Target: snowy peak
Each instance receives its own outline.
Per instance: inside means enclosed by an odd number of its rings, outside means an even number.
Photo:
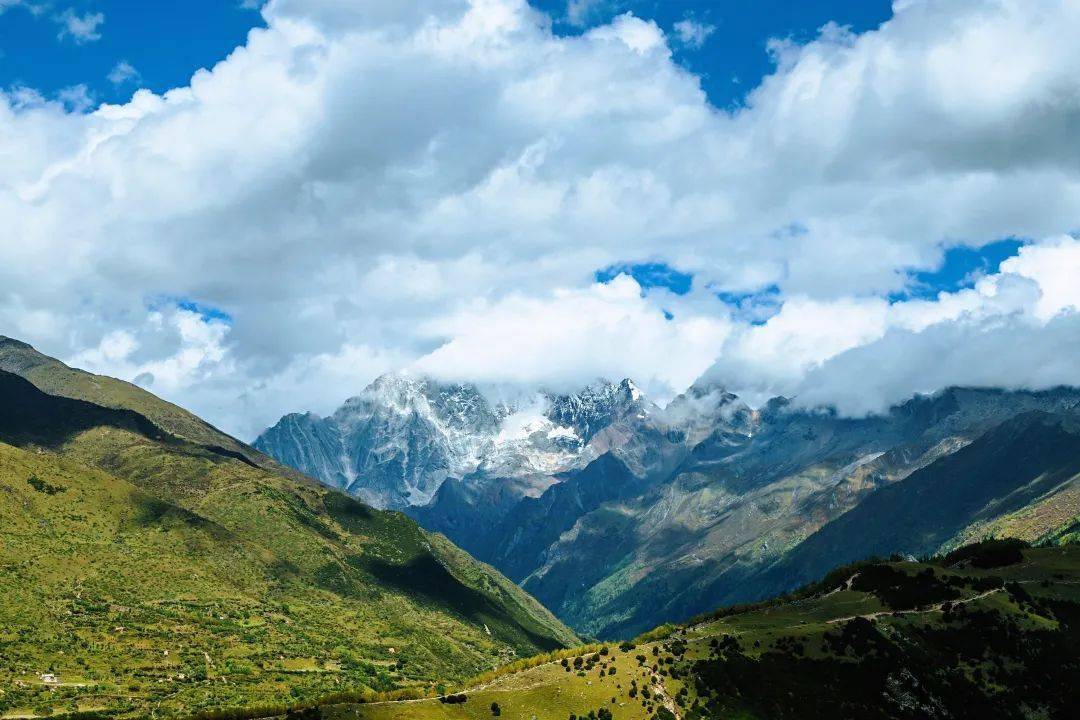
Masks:
[[[348,400],[333,416],[337,422],[344,424],[378,415],[416,416],[433,422],[438,425],[461,430],[480,429],[497,425],[499,416],[475,386],[460,384],[442,384],[429,378],[403,372],[381,375],[359,395]]]
[[[643,392],[628,378],[617,384],[604,380],[598,380],[576,394],[556,396],[548,395],[550,405],[546,415],[556,425],[571,428],[586,443],[598,433],[613,424],[629,418],[643,419],[656,408],[646,401]]]
[[[718,384],[696,384],[671,401],[663,411],[663,419],[670,426],[682,429],[687,435],[688,444],[693,445],[718,429],[727,432],[750,433],[757,418],[757,413],[737,396]]]
[[[442,382],[405,371],[381,376],[326,419],[311,414],[287,416],[257,439],[255,446],[283,462],[380,507],[403,508],[427,503],[446,479],[480,475],[495,478],[521,478],[550,475],[573,468],[596,458],[589,441],[608,428],[621,423],[639,423],[659,411],[630,379],[615,383],[601,379],[572,394],[540,393],[493,405],[475,385]]]

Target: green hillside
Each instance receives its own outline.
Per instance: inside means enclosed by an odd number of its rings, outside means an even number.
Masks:
[[[568,718],[618,720],[723,718],[812,720],[816,718],[1072,718],[1080,696],[1080,546],[1032,548],[1008,541],[969,546],[948,556],[925,562],[865,562],[834,571],[823,581],[778,600],[721,611],[682,627],[665,626],[629,644],[596,646],[560,653],[483,677],[444,697],[413,701],[326,705],[292,714],[304,718],[387,720],[511,719],[564,720]]]
[[[0,371],[0,717],[21,717],[100,710],[119,716],[176,716],[206,708],[308,700],[339,690],[421,688],[457,681],[506,661],[578,642],[572,633],[514,584],[400,514],[379,512],[310,481],[272,471],[273,463],[240,444],[229,447],[218,430],[130,385],[73,371],[51,361],[19,366],[32,381]],[[10,342],[4,365],[13,368]]]

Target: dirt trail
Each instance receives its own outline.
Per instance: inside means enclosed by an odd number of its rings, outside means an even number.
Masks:
[[[466,694],[488,690],[495,692],[515,692],[532,689],[546,685],[544,681],[538,680],[525,686],[502,689],[496,688],[492,690],[492,686],[511,677],[549,666],[560,664],[562,660],[553,660],[536,666],[499,676],[483,684],[465,688],[459,691]],[[429,702],[437,698],[429,697],[401,700],[388,700],[365,703],[369,705],[385,705]]]
[[[943,601],[925,608],[898,611],[894,610],[885,610],[872,613],[837,618],[827,621],[828,625],[845,622],[858,618],[871,619],[884,616],[889,616],[919,614],[925,614],[942,611],[945,604],[960,605],[977,601],[1002,591],[1000,587],[966,599]]]

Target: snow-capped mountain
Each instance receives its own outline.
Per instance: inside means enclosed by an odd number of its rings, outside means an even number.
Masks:
[[[322,418],[310,413],[287,415],[255,441],[254,446],[284,463],[381,508],[403,508],[428,504],[447,478],[488,477],[515,479],[547,477],[585,464],[597,456],[595,439],[606,429],[618,423],[643,420],[658,411],[629,379],[618,383],[598,381],[572,395],[542,393],[508,402],[491,402],[473,385],[444,383],[408,373],[393,373],[380,377],[357,396],[346,401],[331,417]]]
[[[509,401],[491,401],[474,386],[445,384],[404,374],[380,378],[329,418],[289,415],[258,439],[256,446],[282,461],[379,506],[403,509],[427,530],[439,532],[520,584],[575,628],[599,636],[630,636],[662,622],[687,617],[723,602],[743,602],[789,590],[867,552],[934,552],[985,534],[1018,534],[1031,541],[1076,531],[1075,500],[1080,494],[1080,388],[1059,388],[1039,392],[955,387],[906,401],[877,416],[845,417],[827,409],[803,409],[786,398],[774,398],[756,410],[722,387],[698,383],[662,408],[650,403],[632,382],[598,382],[569,395],[542,393]]]

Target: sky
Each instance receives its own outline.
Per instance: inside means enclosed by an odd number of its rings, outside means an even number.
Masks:
[[[0,85],[7,87],[27,86],[51,96],[73,86],[85,85],[96,102],[125,102],[137,87],[160,93],[186,84],[197,69],[212,66],[244,42],[249,29],[267,26],[260,13],[262,0],[189,0],[183,3],[158,3],[141,0],[0,0],[0,8],[13,9],[0,25]],[[547,0],[532,3],[550,17],[553,31],[561,35],[579,35],[628,11],[656,21],[673,39],[678,62],[699,76],[712,104],[726,108],[735,107],[774,66],[765,46],[774,38],[811,39],[823,24],[835,22],[858,31],[872,29],[892,15],[888,0],[755,0]]]
[[[291,410],[327,413],[382,372],[406,368],[445,379],[493,386],[569,390],[595,379],[630,377],[661,402],[696,382],[720,384],[757,403],[778,394],[857,416],[954,383],[1037,388],[1080,381],[1080,46],[1080,5],[1069,0],[721,1],[585,0],[296,0],[148,3],[131,0],[0,0],[0,334],[18,337],[72,364],[137,382],[247,440]]]

